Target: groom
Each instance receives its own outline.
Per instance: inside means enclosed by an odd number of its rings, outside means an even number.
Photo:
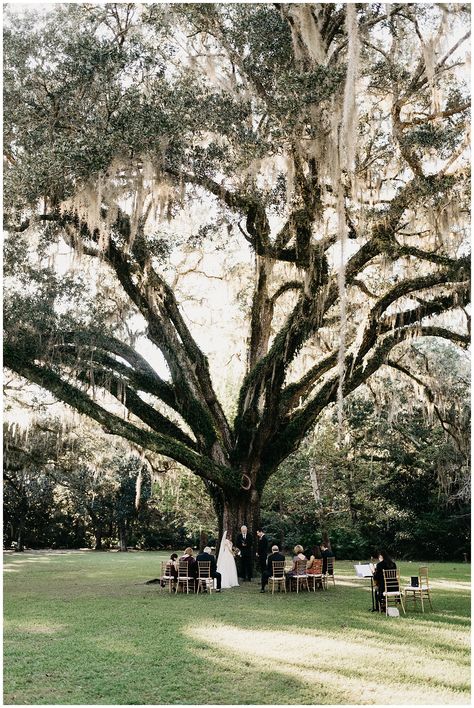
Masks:
[[[236,545],[239,549],[241,553],[241,571],[243,580],[252,581],[252,539],[251,534],[244,524],[241,528],[241,533],[237,535]]]

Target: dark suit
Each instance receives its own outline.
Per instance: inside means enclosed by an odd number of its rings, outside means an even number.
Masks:
[[[327,558],[330,557],[335,557],[334,553],[331,550],[327,549],[323,551],[321,551],[321,555],[323,560],[323,566],[322,571],[324,575],[327,571]]]
[[[217,572],[217,567],[216,560],[215,556],[204,552],[202,552],[196,556],[196,562],[203,561],[210,561],[211,563],[210,569],[211,577],[216,579],[217,590],[221,590],[221,573]]]
[[[245,580],[252,580],[252,572],[253,568],[252,557],[252,537],[250,531],[247,530],[246,538],[244,540],[243,534],[239,533],[237,537],[236,544],[241,553],[241,568],[242,578]]]
[[[272,561],[285,561],[285,557],[282,553],[278,552],[273,552],[275,553],[270,554],[267,559],[266,570],[265,569],[262,574],[261,585],[263,590],[268,583],[268,579],[272,576],[273,570]]]
[[[257,550],[261,574],[265,571],[267,562],[268,550],[268,540],[265,534],[258,540]]]
[[[187,573],[189,577],[193,578],[193,582],[189,584],[195,589],[195,579],[197,575],[197,566],[196,559],[192,556],[183,556],[179,558],[179,562],[186,562],[188,566],[188,569]]]
[[[378,609],[380,603],[384,604],[385,600],[383,594],[385,590],[385,583],[384,579],[383,570],[396,569],[396,563],[392,561],[391,563],[384,560],[378,562],[374,571],[373,576],[375,582],[376,588],[375,592],[376,600],[376,605]]]

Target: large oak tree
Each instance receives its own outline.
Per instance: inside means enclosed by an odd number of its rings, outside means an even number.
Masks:
[[[468,87],[463,55],[468,4],[207,4],[82,4],[57,7],[39,15],[10,13],[5,25],[5,207],[8,232],[6,263],[11,286],[5,297],[5,366],[102,424],[106,431],[180,462],[201,477],[212,497],[222,526],[233,532],[244,520],[255,529],[262,490],[281,462],[294,451],[326,407],[337,402],[342,419],[344,398],[363,384],[408,340],[424,336],[443,337],[467,346],[469,259],[466,243],[467,193]],[[247,356],[233,421],[226,416],[211,379],[209,363],[168,273],[178,225],[196,202],[205,205],[208,221],[188,224],[196,250],[209,238],[238,238],[254,254],[253,295],[248,314]],[[148,340],[163,354],[167,373],[140,354],[122,323],[104,315],[100,286],[93,299],[85,286],[92,267],[100,270],[110,292],[110,277],[129,318],[144,317]],[[44,262],[57,240],[76,253],[83,280]]]

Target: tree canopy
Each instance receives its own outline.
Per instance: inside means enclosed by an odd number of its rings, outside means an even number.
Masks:
[[[5,366],[102,424],[105,430],[182,463],[204,480],[224,524],[232,528],[244,521],[256,522],[260,498],[267,480],[296,448],[327,407],[337,402],[341,421],[344,398],[363,385],[408,342],[427,335],[467,346],[469,266],[467,229],[469,97],[464,54],[468,4],[155,4],[59,5],[42,14],[10,12],[5,22],[4,113],[6,259]],[[186,246],[198,250],[211,241],[225,251],[239,240],[251,254],[252,295],[246,305],[249,333],[239,332],[246,353],[232,421],[217,396],[205,345],[199,344],[173,275],[173,254]],[[138,351],[133,325],[139,317],[151,345],[158,354],[146,357]],[[77,258],[69,269],[54,254],[59,243]]]

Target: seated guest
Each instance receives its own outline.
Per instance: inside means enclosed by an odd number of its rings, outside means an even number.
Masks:
[[[296,576],[296,565],[297,561],[307,561],[307,559],[303,552],[303,547],[300,545],[296,545],[294,548],[293,564],[291,569],[286,573],[287,581],[287,589],[291,581],[291,577]],[[300,573],[301,575],[301,570]]]
[[[377,609],[378,607],[384,608],[385,604],[385,599],[383,596],[385,589],[385,584],[383,570],[396,569],[396,564],[390,556],[385,550],[381,550],[378,555],[379,562],[377,564],[373,573],[374,582],[376,587],[375,592]]]
[[[319,546],[320,545],[315,545],[310,548],[309,549],[304,551],[305,556],[309,559],[313,557],[316,559],[322,559],[321,550]]]
[[[178,554],[176,553],[172,553],[166,565],[166,568],[167,574],[171,575],[176,578],[178,573]]]
[[[197,555],[196,560],[196,564],[200,561],[209,561],[211,564],[210,569],[211,577],[216,579],[217,592],[221,592],[221,574],[217,570],[216,559],[214,555],[212,555],[210,546],[206,546],[201,553]],[[198,570],[197,573],[198,576]]]
[[[323,561],[321,558],[317,558],[312,554],[306,564],[306,570],[307,574],[322,574]]]
[[[315,578],[315,582],[321,587],[323,586],[322,577],[322,570],[323,562],[322,558],[318,558],[312,553],[306,565],[306,574],[311,575],[321,576],[319,579]]]
[[[172,576],[175,581],[177,579],[178,571],[178,556],[176,553],[172,553],[169,560],[167,561],[165,569],[165,574],[168,576]],[[165,583],[162,579],[160,586],[165,587]]]
[[[184,562],[188,563],[188,577],[196,577],[197,571],[196,560],[193,555],[193,551],[191,547],[185,549],[183,556],[179,558],[179,563]]]
[[[324,541],[322,544],[321,542],[321,556],[323,560],[323,574],[326,574],[327,570],[327,558],[330,557],[335,557],[333,552],[332,551]]]
[[[260,592],[263,593],[265,592],[265,587],[268,583],[268,579],[272,577],[273,571],[273,567],[272,565],[273,561],[285,561],[285,556],[279,552],[279,548],[278,545],[272,545],[272,553],[268,555],[266,569],[262,572],[261,583],[261,588]]]

